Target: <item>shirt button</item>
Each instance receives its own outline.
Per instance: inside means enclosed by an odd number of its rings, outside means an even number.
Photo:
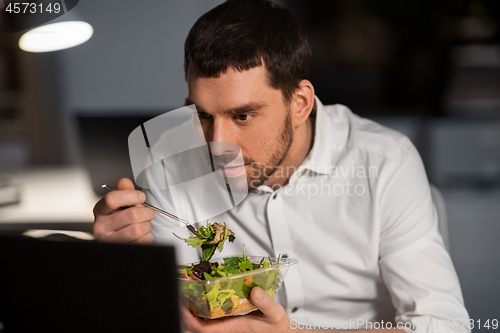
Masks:
[[[287,254],[283,254],[281,257],[285,259],[289,257],[288,256]]]
[[[292,310],[292,311],[294,314],[297,310],[298,312],[298,307],[294,307]]]
[[[277,198],[277,194],[274,194],[272,198],[275,199]]]

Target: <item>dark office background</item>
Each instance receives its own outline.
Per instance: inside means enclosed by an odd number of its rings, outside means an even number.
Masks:
[[[391,1],[387,0],[279,0],[299,18],[310,38],[314,54],[310,76],[318,96],[324,104],[342,103],[348,106],[356,113],[401,131],[410,137],[422,155],[430,181],[440,189],[446,201],[451,254],[459,276],[470,317],[476,320],[499,319],[500,277],[500,130],[500,2],[496,0]],[[181,106],[186,93],[182,63],[183,43],[189,29],[198,17],[221,1],[211,0],[170,1],[152,0],[139,4],[133,0],[83,1],[78,6],[79,14],[94,27],[94,35],[87,43],[68,50],[44,54],[27,54],[17,48],[18,35],[12,34],[4,17],[0,17],[0,173],[46,167],[84,166],[96,184],[106,181],[111,184],[123,175],[131,175],[127,152],[127,134],[146,119]]]

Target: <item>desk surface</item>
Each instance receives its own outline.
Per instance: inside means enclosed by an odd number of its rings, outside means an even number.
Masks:
[[[6,173],[0,173],[2,177],[6,176],[11,178],[14,183],[18,185],[20,193],[20,203],[12,205],[0,207],[0,225],[20,223],[49,223],[53,224],[62,223],[78,223],[93,222],[93,207],[99,198],[94,194],[88,174],[83,168],[48,168],[46,169],[35,169],[26,171]]]

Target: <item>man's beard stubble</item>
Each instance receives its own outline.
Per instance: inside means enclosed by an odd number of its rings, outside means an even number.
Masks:
[[[281,137],[279,141],[278,145],[269,162],[269,165],[264,166],[258,161],[251,159],[244,159],[245,163],[250,165],[253,173],[247,175],[248,189],[249,191],[257,188],[265,183],[273,174],[281,164],[287,155],[293,141],[293,130],[291,118],[291,110],[288,108],[281,133]]]

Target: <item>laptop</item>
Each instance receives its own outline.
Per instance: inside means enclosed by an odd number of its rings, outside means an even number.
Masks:
[[[20,332],[180,332],[179,308],[174,247],[147,246],[118,244],[108,244],[91,241],[57,241],[34,239],[28,237],[0,235],[0,325],[5,333]]]

